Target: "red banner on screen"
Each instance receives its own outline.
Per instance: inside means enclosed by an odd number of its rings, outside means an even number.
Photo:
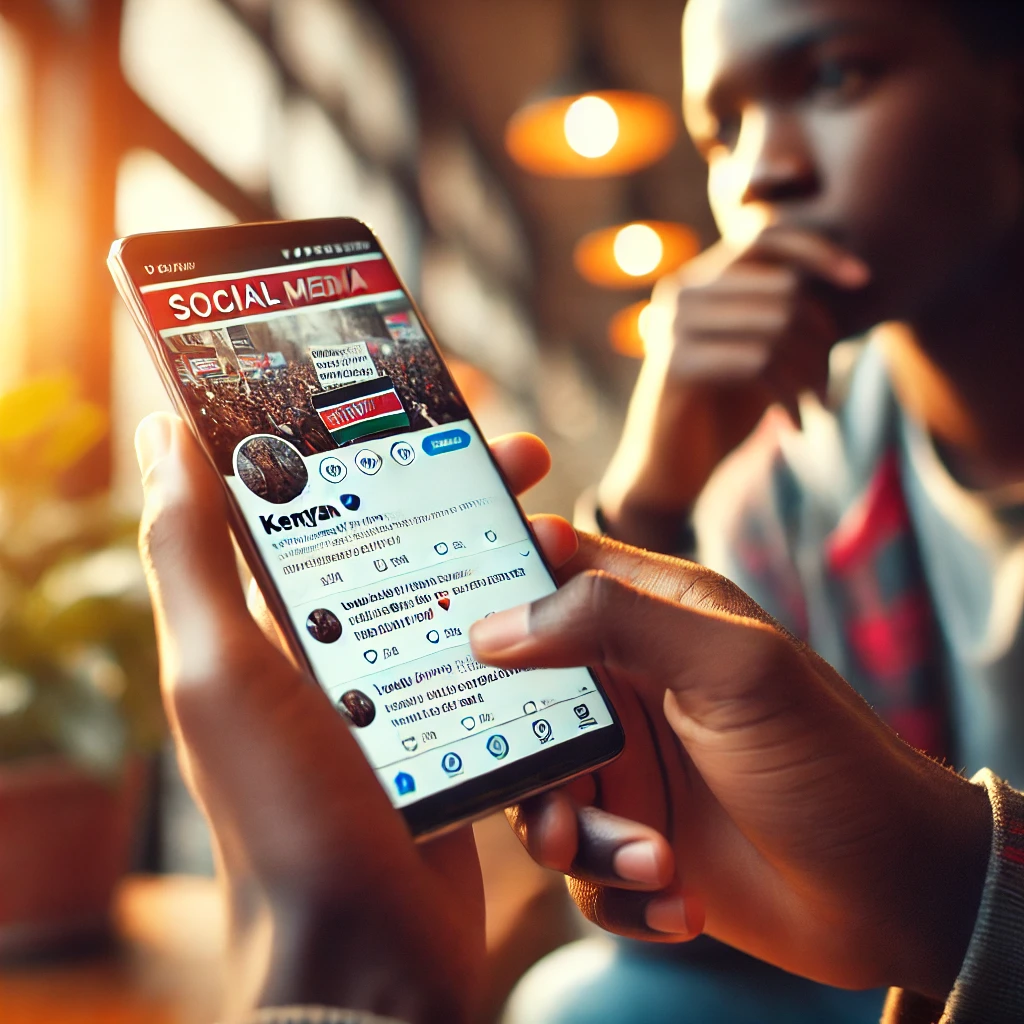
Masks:
[[[310,268],[259,273],[223,280],[194,283],[178,283],[143,293],[143,299],[157,331],[179,328],[200,329],[215,326],[218,322],[258,317],[262,315],[396,290],[401,285],[385,258],[357,262],[343,262]]]

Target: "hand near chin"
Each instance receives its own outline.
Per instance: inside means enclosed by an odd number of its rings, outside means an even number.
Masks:
[[[724,239],[657,284],[651,302],[666,327],[649,341],[619,445],[596,494],[607,532],[654,550],[676,551],[679,526],[718,463],[750,434],[770,405],[781,402],[793,423],[800,423],[798,395],[809,390],[825,395],[830,349],[842,336],[826,297],[860,292],[871,276],[868,267],[854,255],[816,233],[791,227],[771,226],[744,244]]]
[[[703,931],[792,972],[846,988],[897,985],[944,999],[959,969],[977,910],[992,831],[986,793],[904,745],[825,662],[775,624],[761,608],[726,580],[696,565],[582,536],[579,553],[564,571],[568,583],[552,597],[485,619],[472,628],[475,656],[502,667],[591,665],[603,676],[627,732],[622,758],[584,781],[511,810],[512,823],[537,861],[568,873],[571,893],[588,918],[617,934],[679,942]]]

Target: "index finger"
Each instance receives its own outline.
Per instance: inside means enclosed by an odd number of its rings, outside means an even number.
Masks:
[[[577,531],[578,545],[576,553],[557,573],[559,583],[563,584],[583,573],[599,571],[643,592],[665,600],[695,608],[711,609],[775,625],[765,611],[740,589],[718,574],[693,562],[632,547],[614,540]]]
[[[533,434],[519,432],[499,436],[488,442],[491,452],[498,464],[512,492],[518,496],[533,487],[545,477],[550,469],[551,459],[550,453],[542,440]]]
[[[845,290],[854,290],[865,286],[871,277],[870,269],[863,260],[823,235],[806,230],[772,227],[762,232],[742,255],[739,262],[773,262],[789,264],[804,272]]]

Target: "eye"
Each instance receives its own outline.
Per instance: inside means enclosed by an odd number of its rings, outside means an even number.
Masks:
[[[831,103],[845,103],[855,100],[865,92],[870,85],[872,76],[869,68],[865,63],[845,58],[825,58],[818,61],[812,69],[808,92],[817,97]]]
[[[713,141],[714,148],[720,147],[731,151],[735,147],[739,137],[741,125],[741,118],[739,114],[732,114],[721,118],[718,122]]]

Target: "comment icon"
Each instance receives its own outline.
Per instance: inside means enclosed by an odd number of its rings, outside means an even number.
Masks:
[[[426,635],[426,639],[432,644],[436,644],[439,643],[440,638],[437,630],[430,630]]]

